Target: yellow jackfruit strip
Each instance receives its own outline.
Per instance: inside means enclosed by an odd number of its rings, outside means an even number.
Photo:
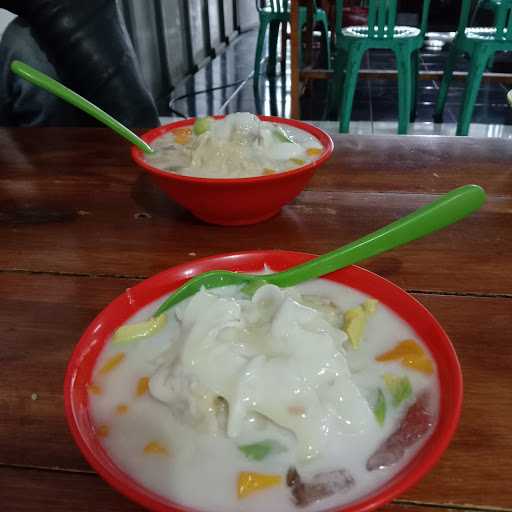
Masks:
[[[238,479],[238,498],[241,499],[245,498],[255,492],[279,485],[282,483],[282,475],[266,474],[251,472],[240,472]]]

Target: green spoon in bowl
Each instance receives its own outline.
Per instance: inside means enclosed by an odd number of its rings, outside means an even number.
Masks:
[[[146,153],[153,153],[153,148],[129,129],[104,111],[89,101],[54,79],[45,74],[18,60],[12,60],[10,67],[11,71],[15,74],[33,84],[49,92],[80,109],[104,124]]]
[[[313,279],[377,255],[444,228],[464,218],[481,207],[486,199],[485,191],[478,185],[465,185],[447,193],[431,203],[420,208],[414,212],[376,231],[342,247],[304,263],[281,272],[261,275],[254,275],[220,270],[206,272],[191,279],[172,293],[157,310],[154,317],[159,316],[170,308],[197,292],[203,287],[212,288],[230,285],[243,285],[242,292],[251,296],[261,284],[272,284],[282,287],[289,287],[308,280]]]

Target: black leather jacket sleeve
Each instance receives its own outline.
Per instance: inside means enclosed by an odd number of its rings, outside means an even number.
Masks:
[[[159,125],[158,115],[154,101],[142,79],[135,54],[119,14],[115,0],[0,0],[0,6],[7,9],[23,18],[31,27],[34,36],[63,81],[70,87],[128,126],[145,128]]]

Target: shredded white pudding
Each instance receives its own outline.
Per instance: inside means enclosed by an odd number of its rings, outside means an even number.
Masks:
[[[280,124],[261,121],[255,115],[247,113],[235,113],[218,120],[211,118],[199,118],[193,127],[178,128],[165,134],[151,143],[155,152],[144,157],[147,162],[156,167],[183,175],[210,178],[240,178],[274,174],[300,167],[318,158],[324,152],[321,143],[309,133],[286,124]]]

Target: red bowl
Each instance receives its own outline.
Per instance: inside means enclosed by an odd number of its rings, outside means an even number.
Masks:
[[[91,379],[96,360],[113,331],[137,311],[151,302],[175,289],[193,276],[211,270],[220,269],[249,272],[259,272],[267,265],[275,271],[280,271],[313,258],[311,254],[283,251],[256,251],[215,256],[185,263],[153,276],[125,292],[104,309],[87,328],[75,349],[68,364],[64,387],[65,411],[69,427],[78,446],[89,463],[110,485],[134,501],[151,510],[163,512],[189,511],[193,510],[174,503],[139,484],[117,467],[98,441],[89,412],[87,385]],[[352,266],[329,274],[325,278],[351,287],[372,296],[390,308],[414,329],[428,347],[437,365],[437,374],[441,391],[439,417],[432,435],[408,464],[390,480],[369,495],[335,510],[347,512],[359,512],[373,510],[385,504],[413,485],[432,468],[447,447],[457,427],[461,409],[463,390],[461,369],[456,354],[448,337],[434,317],[413,297],[392,283],[369,271],[357,266]]]
[[[322,165],[332,154],[334,146],[331,137],[324,131],[312,125],[300,121],[270,116],[259,116],[260,120],[292,126],[307,132],[316,138],[323,147],[323,151],[317,160],[293,170],[273,175],[233,179],[214,179],[184,176],[156,168],[145,161],[141,150],[132,145],[131,154],[135,163],[148,172],[156,183],[170,198],[192,212],[195,216],[208,223],[224,225],[245,225],[261,222],[277,214],[283,206],[297,196],[304,188],[318,167]],[[158,137],[177,128],[194,125],[195,117],[168,124],[150,131],[140,136],[149,144]]]

